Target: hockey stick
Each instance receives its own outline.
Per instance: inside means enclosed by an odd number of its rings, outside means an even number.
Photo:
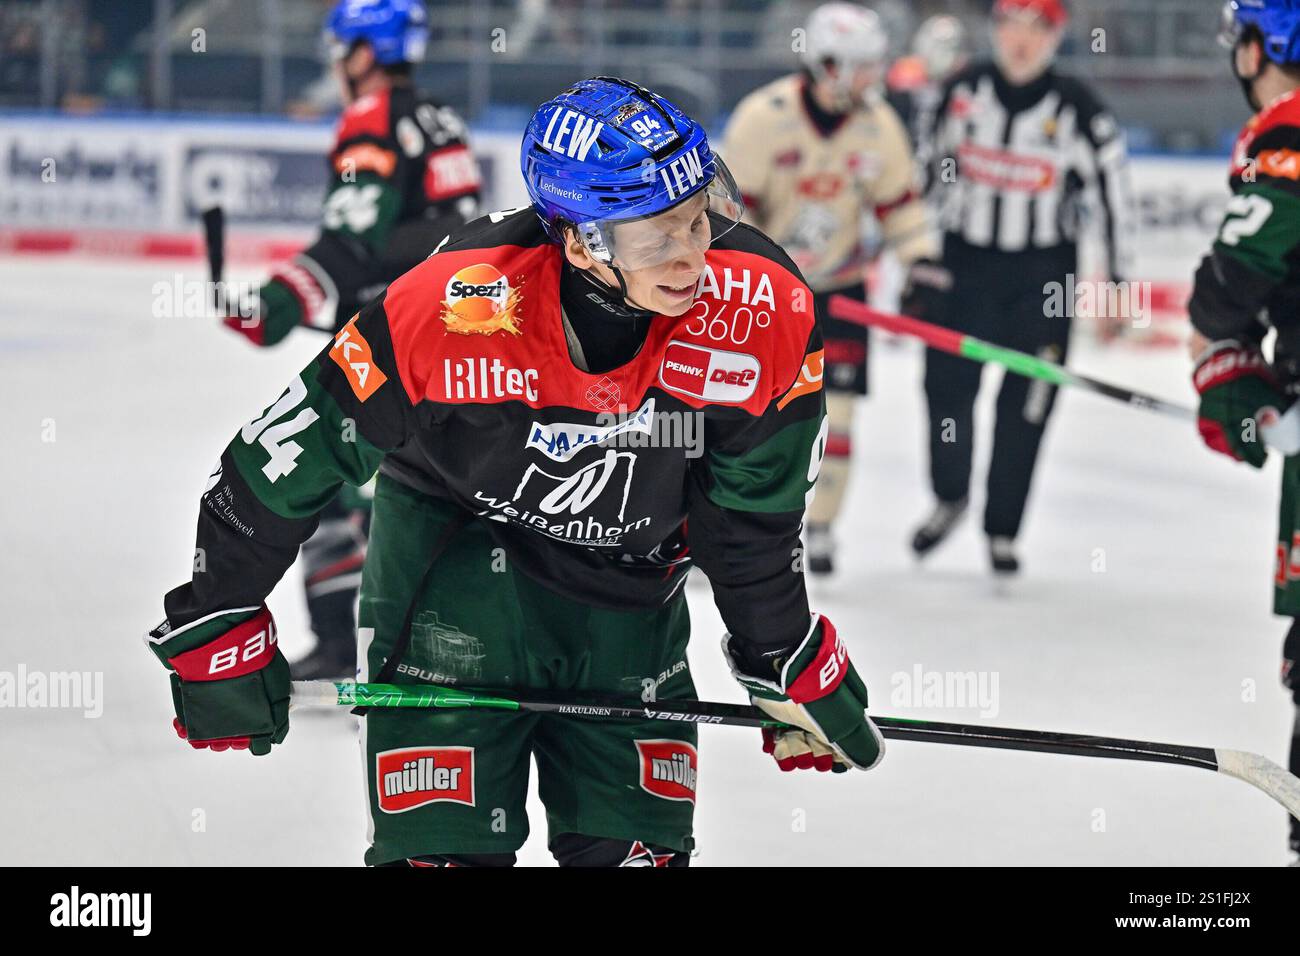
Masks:
[[[225,229],[224,212],[222,207],[218,206],[203,210],[202,217],[204,231],[206,256],[209,267],[210,279],[214,284],[222,281],[224,266],[224,247]]]
[[[611,720],[630,719],[773,728],[789,726],[773,719],[754,706],[679,700],[646,703],[598,699],[578,701],[531,694],[524,698],[430,685],[365,684],[348,681],[294,681],[291,702],[294,708],[327,708],[336,707],[465,709],[469,708],[568,715]],[[1064,733],[925,721],[872,715],[872,720],[885,738],[1012,750],[1167,763],[1201,768],[1234,777],[1260,789],[1300,820],[1300,779],[1266,758],[1249,752]]]
[[[1197,416],[1194,409],[1092,378],[1031,354],[995,345],[986,341],[910,317],[882,312],[842,295],[835,295],[830,298],[830,314],[843,320],[918,338],[931,348],[982,363],[998,364],[1017,374],[1044,381],[1057,386],[1068,385],[1186,421],[1195,421]],[[1283,415],[1276,409],[1261,409],[1258,414],[1259,430],[1267,445],[1289,456],[1300,452],[1300,403],[1296,403]]]
[[[1138,392],[1109,384],[1072,371],[1060,365],[1027,353],[995,345],[986,341],[911,317],[885,313],[840,294],[830,298],[830,311],[835,317],[861,325],[878,327],[888,331],[918,338],[934,349],[980,362],[998,364],[1020,375],[1048,382],[1054,385],[1079,387],[1132,405],[1189,421],[1195,420],[1196,416],[1193,409]]]

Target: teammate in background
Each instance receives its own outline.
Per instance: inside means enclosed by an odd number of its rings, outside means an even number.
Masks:
[[[833,571],[834,542],[831,527],[841,508],[850,474],[854,400],[868,391],[867,331],[864,327],[829,316],[826,304],[835,293],[866,302],[865,274],[870,254],[863,244],[864,216],[876,214],[883,238],[905,269],[938,256],[938,244],[916,187],[917,173],[907,132],[893,109],[881,99],[880,90],[888,39],[875,12],[851,3],[830,3],[816,8],[807,25],[803,69],[755,90],[739,103],[726,130],[724,150],[744,199],[748,220],[773,237],[800,267],[814,293],[814,306],[825,337],[825,368],[830,429],[823,468],[807,520],[807,565],[814,574]]]
[[[412,86],[412,70],[423,54],[428,32],[426,11],[421,0],[341,0],[329,14],[325,30],[345,103],[328,163],[332,179],[325,200],[321,232],[316,242],[290,262],[277,267],[259,291],[258,308],[227,318],[225,323],[261,347],[276,344],[296,327],[305,326],[332,333],[387,284],[420,262],[450,231],[478,213],[480,179],[461,118]],[[298,679],[352,677],[356,667],[355,604],[365,552],[370,499],[347,487],[320,515],[319,529],[302,545],[306,598],[317,646],[292,668]]]
[[[1214,245],[1197,271],[1188,310],[1194,330],[1190,350],[1195,363],[1194,384],[1200,396],[1199,430],[1208,447],[1259,469],[1268,452],[1256,434],[1257,420],[1265,408],[1285,409],[1300,395],[1300,200],[1300,7],[1289,0],[1226,4],[1221,39],[1232,50],[1232,68],[1256,114],[1244,127],[1233,150],[1229,182],[1233,194]],[[1291,692],[1297,709],[1290,747],[1289,770],[1300,774],[1300,619],[1300,455],[1284,461],[1273,607],[1276,614],[1293,618],[1283,646],[1282,682]],[[1276,330],[1271,367],[1262,354],[1262,342],[1270,328]],[[1300,822],[1290,819],[1290,849],[1300,856]]]
[[[685,653],[690,628],[682,585],[692,562],[706,572],[727,631],[723,653],[757,706],[804,729],[764,733],[764,747],[782,768],[869,769],[883,756],[883,740],[865,713],[867,693],[829,619],[809,611],[803,575],[792,558],[826,436],[821,338],[799,270],[774,242],[742,223],[739,191],[699,125],[666,100],[623,79],[582,81],[536,110],[523,138],[520,163],[533,205],[472,221],[364,308],[274,404],[233,437],[201,502],[198,535],[207,567],[165,597],[166,621],[150,634],[150,647],[172,672],[177,730],[195,746],[266,753],[288,733],[288,675],[264,601],[341,483],[362,484],[379,472],[360,606],[361,679],[545,690],[577,698],[641,693],[643,701],[695,697]],[[536,757],[552,852],[563,865],[687,865],[698,764],[695,724],[599,721],[576,715],[376,709],[361,722],[374,865],[510,865],[528,833],[525,805],[530,758]],[[686,446],[687,418],[703,445]]]
[[[1117,121],[1082,82],[1058,74],[1051,66],[1068,17],[1061,0],[998,0],[994,7],[994,60],[972,64],[946,82],[926,149],[928,196],[936,203],[943,232],[943,271],[925,273],[936,279],[935,312],[921,317],[950,328],[1058,362],[1066,360],[1073,308],[1053,308],[1062,299],[1050,291],[1076,288],[1066,278],[1078,270],[1078,241],[1085,208],[1094,213],[1105,248],[1106,280],[1116,283],[1127,274],[1130,238],[1125,149]],[[1042,437],[1056,396],[1056,387],[1008,373],[999,389],[984,520],[992,569],[1002,575],[1020,570],[1015,550]],[[975,425],[973,411],[984,366],[940,351],[926,350],[925,390],[929,407],[930,480],[938,503],[912,539],[913,552],[922,557],[947,537],[967,508]]]
[[[959,18],[946,14],[929,17],[918,27],[912,39],[910,54],[899,58],[891,65],[886,76],[887,100],[903,121],[914,143],[918,148],[924,143],[933,123],[933,117],[942,96],[943,84],[956,71],[963,68],[967,61],[967,34]],[[924,157],[918,156],[918,160],[924,163]]]

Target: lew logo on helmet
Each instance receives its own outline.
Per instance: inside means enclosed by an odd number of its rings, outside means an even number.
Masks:
[[[710,402],[729,403],[743,403],[755,393],[762,368],[753,355],[704,347],[673,341],[666,348],[660,370],[659,381],[665,388],[690,395]]]
[[[542,140],[542,147],[584,162],[603,128],[604,124],[573,110],[557,107],[552,113]]]
[[[489,335],[502,330],[514,335],[520,335],[518,310],[521,300],[521,289],[512,288],[506,277],[492,265],[481,263],[459,269],[450,279],[446,287],[441,317],[448,331],[460,334],[480,334]]]
[[[675,200],[697,186],[704,178],[703,164],[698,152],[698,148],[692,148],[660,170],[660,175],[670,200]]]

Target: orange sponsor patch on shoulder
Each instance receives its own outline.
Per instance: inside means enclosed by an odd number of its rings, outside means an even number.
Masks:
[[[363,403],[387,381],[387,377],[374,362],[371,347],[356,326],[356,315],[339,331],[330,350],[330,357],[343,370],[356,397]]]
[[[335,168],[338,173],[372,171],[385,178],[391,177],[396,165],[396,156],[394,152],[372,144],[366,143],[349,147],[336,158]]]
[[[1285,178],[1300,181],[1300,152],[1295,150],[1282,148],[1276,149],[1262,150],[1257,157],[1259,171],[1265,175],[1275,178]]]
[[[777,405],[778,410],[782,410],[795,399],[803,395],[817,392],[822,389],[824,374],[824,350],[819,350],[806,356],[797,379],[786,394],[780,400]]]

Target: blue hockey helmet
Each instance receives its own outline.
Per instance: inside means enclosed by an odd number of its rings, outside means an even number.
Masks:
[[[1220,39],[1226,46],[1235,47],[1247,30],[1253,28],[1258,31],[1265,54],[1273,62],[1283,65],[1300,64],[1300,0],[1230,0],[1225,4]]]
[[[342,58],[357,42],[366,42],[371,48],[377,63],[384,66],[417,62],[423,59],[428,37],[428,16],[423,0],[339,0],[328,15],[325,28],[327,42],[335,59]]]
[[[721,159],[711,149],[703,127],[662,96],[626,80],[609,76],[584,80],[537,108],[528,125],[521,146],[521,170],[532,204],[552,241],[563,243],[565,226],[571,226],[596,261],[630,270],[666,263],[691,246],[701,250],[740,221],[744,206],[734,180]],[[699,196],[702,215],[686,229],[656,228],[655,216]]]

